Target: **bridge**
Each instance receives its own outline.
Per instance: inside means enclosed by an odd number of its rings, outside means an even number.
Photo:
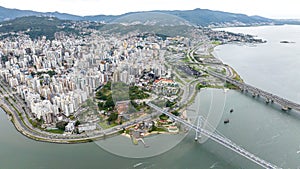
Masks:
[[[221,136],[220,135],[206,130],[200,127],[190,123],[183,119],[168,112],[153,104],[149,102],[147,104],[152,108],[163,114],[167,115],[168,116],[172,119],[183,124],[191,129],[195,130],[196,132],[196,134],[202,134],[205,136],[206,136],[212,140],[228,148],[255,163],[264,168],[269,169],[279,169],[279,167],[264,160],[258,157],[244,149],[237,145],[233,142],[227,138],[225,138]]]
[[[266,99],[266,103],[272,102],[272,103],[274,102],[281,106],[282,108],[282,110],[288,110],[293,109],[300,112],[300,104],[296,103],[293,102],[278,96],[260,89],[250,85],[233,79],[217,73],[209,70],[206,72],[212,76],[216,77],[232,84],[238,87],[242,91],[253,93],[252,94],[253,97],[260,96]]]

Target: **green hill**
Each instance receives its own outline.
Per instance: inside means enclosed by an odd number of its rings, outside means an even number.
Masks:
[[[148,19],[152,20],[156,17],[154,13],[162,13],[170,15],[176,16],[192,24],[205,27],[210,26],[250,26],[254,25],[277,24],[300,24],[300,20],[282,20],[270,19],[259,16],[248,16],[243,14],[239,14],[219,11],[215,11],[206,9],[199,9],[199,8],[192,10],[178,10],[170,11],[166,10],[156,11],[151,11],[151,16],[141,15],[142,17],[134,19],[130,16],[134,14],[150,13],[148,12],[132,12],[120,15],[104,15],[84,16],[80,16],[63,13],[57,12],[38,12],[27,10],[22,10],[5,8],[0,6],[0,21],[10,20],[18,17],[29,16],[41,16],[56,17],[60,19],[77,21],[81,20],[90,21],[96,21],[108,23],[113,23],[117,22],[121,18],[125,19],[125,18],[129,19],[126,21],[136,22],[137,24],[140,20],[142,22],[139,24],[153,24],[150,22],[146,22]],[[158,17],[160,18],[156,18],[158,21],[164,18]]]
[[[162,26],[170,26],[187,25],[191,25],[188,21],[174,15],[168,14],[161,12],[139,12],[137,13],[133,13],[126,15],[125,15],[114,20],[110,23],[114,23],[126,25],[148,25],[155,26],[153,25]]]
[[[1,22],[0,33],[16,32],[23,31],[27,34],[33,39],[35,39],[42,36],[46,36],[49,39],[54,39],[54,34],[55,32],[64,31],[70,33],[78,33],[78,31],[73,28],[70,27],[71,23],[71,21],[67,21],[56,19],[58,18],[50,17],[43,17],[29,16],[25,17],[17,18],[16,19],[8,21]]]

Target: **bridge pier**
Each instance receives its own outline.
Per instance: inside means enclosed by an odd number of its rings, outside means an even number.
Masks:
[[[199,116],[198,120],[198,124],[197,126],[186,121],[180,117],[178,117],[170,113],[151,103],[147,102],[148,103],[146,104],[155,109],[159,112],[169,116],[170,117],[171,117],[178,122],[179,122],[192,129],[196,131],[196,133],[201,132],[204,136],[208,137],[212,140],[239,154],[253,162],[264,168],[269,169],[279,169],[279,167],[268,162],[258,157],[239,146],[227,138],[216,133],[207,131],[206,129],[200,128],[199,127],[201,124],[201,119]],[[197,139],[199,138],[197,137],[196,137]]]
[[[201,133],[202,123],[202,119],[201,121],[202,116],[201,115],[198,117],[197,128],[195,137],[195,141],[198,141],[198,138],[201,138]]]
[[[239,86],[239,87],[241,91],[242,92],[246,92],[247,89],[243,86]]]
[[[255,87],[250,85],[225,76],[209,70],[207,70],[207,73],[210,75],[215,77],[226,81],[240,88],[241,91],[245,93],[248,93],[254,97],[252,98],[258,97],[262,97],[266,99],[266,103],[272,103],[276,102],[279,106],[282,106],[282,109],[285,110],[289,110],[293,109],[300,112],[300,105],[299,103],[295,103],[293,102],[278,96],[268,92]]]
[[[265,102],[268,104],[270,102],[270,98],[269,100],[267,97]]]

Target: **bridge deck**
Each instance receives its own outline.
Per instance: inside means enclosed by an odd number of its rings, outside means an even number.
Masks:
[[[238,87],[242,90],[248,91],[253,93],[255,95],[253,96],[258,95],[263,97],[267,99],[266,100],[275,102],[284,108],[293,109],[300,112],[300,104],[296,103],[293,102],[286,99],[273,94],[263,90],[250,85],[242,82],[240,82],[231,78],[229,78],[220,74],[208,70],[207,73],[208,73],[213,76],[224,80]]]
[[[149,106],[158,111],[161,113],[168,115],[168,116],[176,121],[177,121],[194,130],[208,137],[214,141],[224,146],[241,155],[259,165],[264,168],[269,169],[275,169],[280,168],[275,165],[268,162],[258,157],[244,149],[240,147],[228,139],[221,136],[215,133],[210,132],[206,130],[188,122],[183,119],[172,114],[168,112],[163,110],[159,107],[151,103],[147,103]]]

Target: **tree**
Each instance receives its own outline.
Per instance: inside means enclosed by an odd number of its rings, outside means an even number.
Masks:
[[[118,113],[114,112],[113,114],[112,112],[107,120],[110,122],[112,122],[118,119]]]
[[[80,121],[78,119],[75,123],[75,126],[79,126],[80,125]]]
[[[131,101],[131,105],[139,111],[140,109],[139,103],[138,105],[135,101],[131,100],[130,103]]]
[[[103,91],[100,91],[96,93],[96,98],[100,100],[107,100],[107,96],[106,95],[101,92]]]
[[[166,106],[167,107],[172,107],[175,103],[176,102],[172,102],[168,100],[167,99]]]
[[[105,109],[113,109],[115,106],[114,102],[112,98],[113,97],[109,97],[105,103],[105,107],[104,105]]]
[[[104,106],[104,103],[102,102],[98,102],[98,106],[99,110],[103,110]]]
[[[65,130],[65,126],[67,125],[67,122],[63,121],[59,121],[61,122],[56,123],[56,127],[61,130]]]
[[[176,110],[172,112],[173,115],[178,116],[181,114]]]
[[[162,120],[167,120],[169,117],[167,115],[163,114],[158,117]]]

